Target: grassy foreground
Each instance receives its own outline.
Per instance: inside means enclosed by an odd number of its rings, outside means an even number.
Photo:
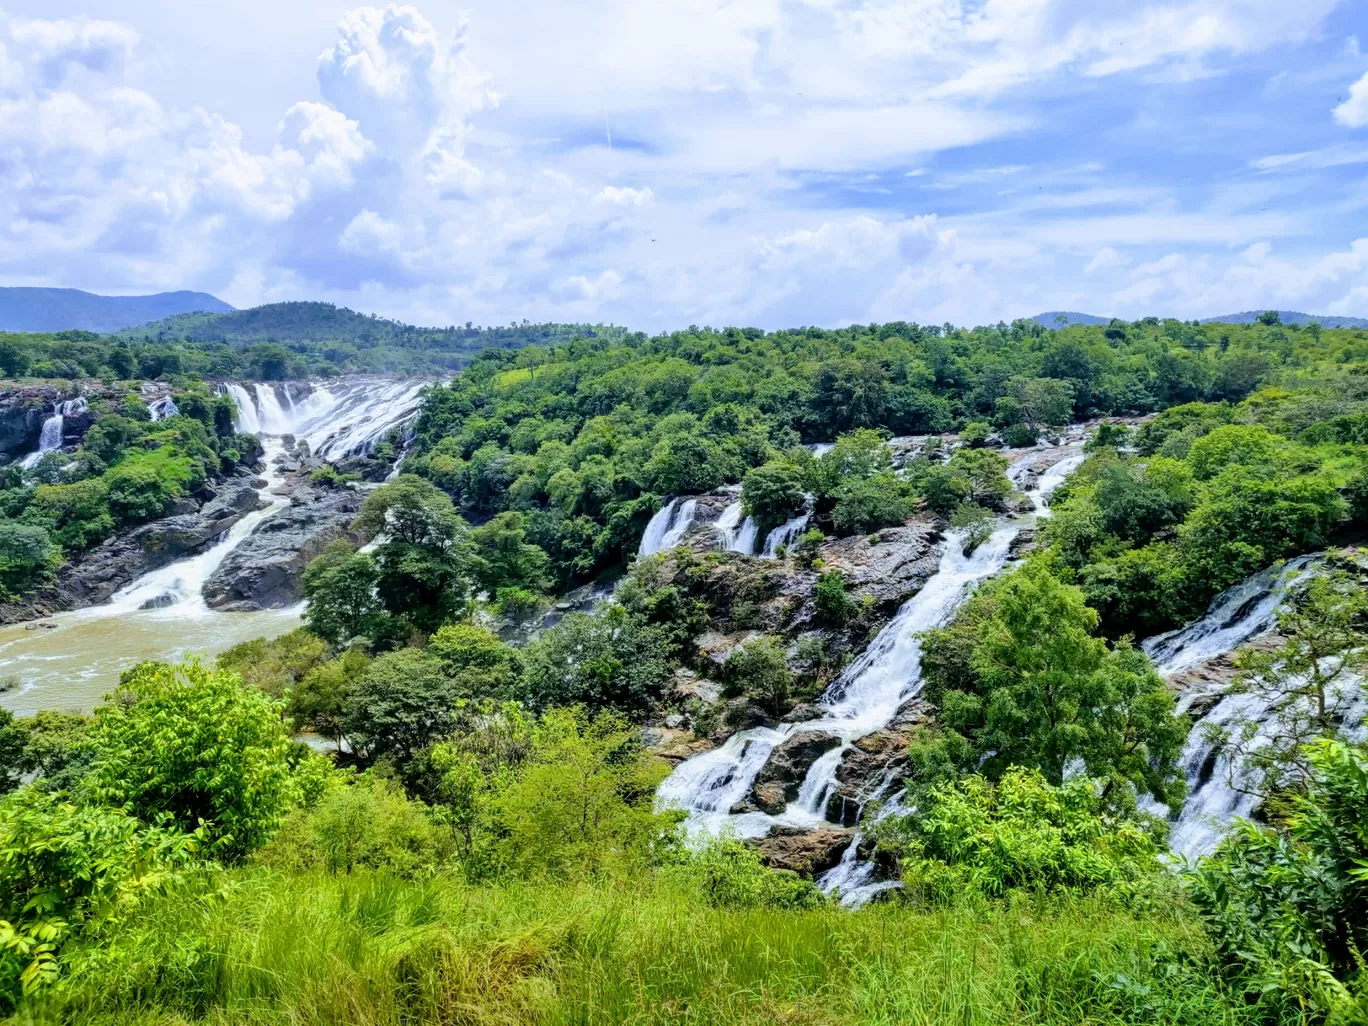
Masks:
[[[666,872],[627,882],[517,884],[471,887],[445,877],[414,883],[383,875],[291,875],[248,868],[226,873],[209,885],[160,900],[117,928],[98,946],[73,954],[65,984],[12,1022],[96,1024],[411,1024],[786,1023],[790,1024],[1233,1023],[1244,1021],[1197,967],[1207,944],[1182,904],[1161,901],[1141,916],[1093,899],[1030,900],[926,910],[893,904],[861,910],[723,910],[707,907],[694,883]]]

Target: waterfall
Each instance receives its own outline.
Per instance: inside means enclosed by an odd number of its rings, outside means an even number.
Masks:
[[[179,414],[179,410],[172,397],[168,395],[156,400],[148,405],[149,413],[153,422],[158,422]]]
[[[1231,785],[1238,768],[1217,752],[1207,737],[1207,727],[1228,727],[1234,723],[1251,721],[1260,725],[1252,743],[1257,745],[1273,722],[1270,696],[1253,693],[1217,695],[1191,687],[1180,697],[1179,712],[1186,715],[1199,700],[1215,700],[1208,710],[1195,722],[1181,758],[1182,769],[1189,784],[1189,795],[1181,815],[1171,823],[1170,848],[1177,854],[1192,857],[1212,852],[1234,818],[1249,818],[1257,808],[1258,798]],[[1277,615],[1291,589],[1308,575],[1320,555],[1305,555],[1255,574],[1216,597],[1203,617],[1180,629],[1149,638],[1141,646],[1162,674],[1173,675],[1228,653],[1248,641],[1276,629]],[[1154,814],[1167,815],[1167,809],[1148,799],[1141,804]]]
[[[41,429],[38,449],[21,459],[20,466],[24,469],[32,469],[46,453],[60,448],[63,442],[65,417],[82,413],[88,408],[87,400],[81,396],[74,399],[54,402],[54,413],[44,421]]]
[[[957,531],[946,537],[936,573],[903,605],[893,619],[820,698],[821,715],[804,722],[737,732],[720,747],[682,762],[658,788],[657,806],[685,810],[692,828],[708,835],[727,829],[742,837],[763,837],[775,824],[810,828],[826,824],[826,806],[839,784],[837,773],[853,742],[892,723],[900,708],[920,691],[921,633],[946,623],[977,585],[1004,569],[1021,523],[1004,522],[967,557]],[[759,812],[734,814],[729,811],[746,797],[775,747],[798,731],[818,731],[838,736],[842,743],[813,762],[801,784],[798,796],[778,817]],[[860,903],[892,882],[869,883],[875,869],[858,860],[858,831],[838,866],[819,881],[826,890],[840,889],[844,903]],[[1053,488],[1059,483],[1046,473],[1028,494],[1039,509],[1039,486]],[[865,802],[881,798],[893,784],[888,777]],[[1056,464],[1081,461],[1074,446]]]
[[[654,515],[648,524],[639,547],[638,556],[645,557],[675,547],[694,521],[697,505],[696,499],[676,499],[669,501]]]
[[[276,435],[290,434],[308,443],[312,454],[335,461],[369,453],[391,429],[409,424],[418,415],[427,381],[352,378],[309,386],[307,393],[300,395],[301,387],[293,383],[275,385],[268,383],[239,384],[231,382],[223,385],[238,406],[237,430],[244,433]]]
[[[835,446],[835,442],[821,442],[819,443],[813,443],[807,446],[809,450],[815,458],[820,458],[833,450]]]
[[[739,499],[726,507],[714,526],[718,532],[721,545],[724,549],[750,555],[754,554],[758,533],[758,527],[753,518],[748,516],[743,519],[741,502]]]
[[[776,559],[779,547],[791,548],[794,541],[803,534],[807,527],[811,514],[805,512],[774,529],[767,536],[761,558],[768,559]]]
[[[1217,596],[1202,618],[1180,629],[1151,637],[1143,642],[1142,647],[1162,674],[1171,675],[1231,651],[1252,638],[1270,632],[1276,625],[1276,618],[1290,588],[1305,577],[1318,555],[1305,555],[1257,573]]]

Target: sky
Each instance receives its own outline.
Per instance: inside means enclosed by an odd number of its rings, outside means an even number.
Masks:
[[[1368,317],[1368,2],[1348,0],[506,0],[358,7],[306,0],[242,0],[216,5],[145,0],[0,0],[0,285],[66,286],[119,295],[194,288],[240,306],[313,298],[426,325],[523,321],[611,322],[653,332],[694,324],[783,327],[894,320],[975,325],[1060,309],[1104,315],[1202,317],[1266,307]]]

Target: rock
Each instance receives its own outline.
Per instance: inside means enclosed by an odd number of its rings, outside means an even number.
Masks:
[[[366,456],[356,456],[339,461],[335,466],[339,474],[358,474],[363,481],[371,483],[381,483],[387,479],[393,468],[392,464]]]
[[[175,501],[168,512],[172,516],[182,516],[198,512],[200,508],[200,504],[198,500],[189,497],[185,497]]]
[[[788,802],[785,786],[776,781],[771,781],[756,785],[751,792],[754,803],[758,809],[771,815],[777,815],[783,812]]]
[[[650,728],[652,741],[643,740],[643,744],[657,756],[675,763],[684,761],[716,747],[713,742],[705,738],[695,738],[689,731],[673,729]]]
[[[671,714],[665,718],[664,725],[670,729],[682,729],[685,725],[686,721],[684,716],[680,714]]]
[[[798,723],[820,718],[823,714],[822,708],[814,703],[799,703],[780,719],[782,723]]]
[[[788,827],[774,827],[766,837],[750,842],[758,849],[765,864],[772,869],[788,870],[808,878],[815,877],[836,866],[852,839],[852,831],[834,828],[810,830]]]
[[[772,728],[777,724],[767,711],[758,706],[751,704],[746,698],[736,698],[727,702],[723,719],[727,727],[735,731],[753,729],[761,727]]]
[[[214,498],[201,509],[202,515],[214,519],[225,519],[234,515],[249,512],[260,508],[264,503],[258,491],[250,487],[230,487],[217,492]]]
[[[895,607],[920,590],[939,567],[938,543],[943,539],[939,526],[929,518],[920,518],[900,527],[887,528],[874,535],[875,541],[864,535],[827,541],[817,551],[827,570],[840,571],[846,580],[848,592],[858,599],[869,596],[878,607]],[[805,619],[810,619],[815,610],[805,610]]]
[[[299,582],[306,565],[331,541],[346,536],[358,542],[364,539],[350,534],[350,526],[359,511],[362,499],[361,493],[349,489],[326,492],[320,500],[309,505],[291,506],[262,521],[258,529],[229,554],[205,583],[203,589],[206,602],[213,608],[232,611],[288,607],[301,599]]]
[[[760,786],[768,784],[777,784],[782,791],[786,803],[797,798],[802,783],[813,763],[824,754],[842,744],[842,739],[837,735],[819,731],[799,731],[789,737],[773,749],[768,760],[757,776],[750,796],[760,805]]]
[[[675,672],[668,694],[674,702],[684,703],[694,699],[706,704],[716,702],[721,696],[721,686],[714,681],[701,677],[693,671],[681,668]]]

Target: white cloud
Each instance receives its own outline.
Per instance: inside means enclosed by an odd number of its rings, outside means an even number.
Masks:
[[[1333,115],[1336,121],[1349,127],[1357,128],[1368,124],[1368,72],[1351,85],[1348,98],[1334,108]]]
[[[339,238],[339,245],[342,250],[351,253],[372,255],[378,252],[395,254],[400,251],[402,243],[402,230],[398,225],[385,219],[372,210],[362,210],[348,224]]]
[[[561,291],[573,297],[591,301],[600,301],[614,298],[618,295],[624,279],[616,270],[608,268],[592,279],[583,275],[569,277],[560,284]]]
[[[654,204],[654,195],[649,187],[640,190],[628,187],[620,187],[606,186],[595,197],[595,202],[610,205],[624,207],[645,207]]]
[[[1084,269],[1084,273],[1090,275],[1102,271],[1123,266],[1127,261],[1113,247],[1107,246],[1098,250]]]
[[[98,73],[114,71],[127,60],[140,39],[139,33],[129,26],[114,21],[86,19],[60,20],[18,19],[10,23],[9,33],[26,58],[39,69],[43,83],[49,86],[57,86],[74,65]]]

